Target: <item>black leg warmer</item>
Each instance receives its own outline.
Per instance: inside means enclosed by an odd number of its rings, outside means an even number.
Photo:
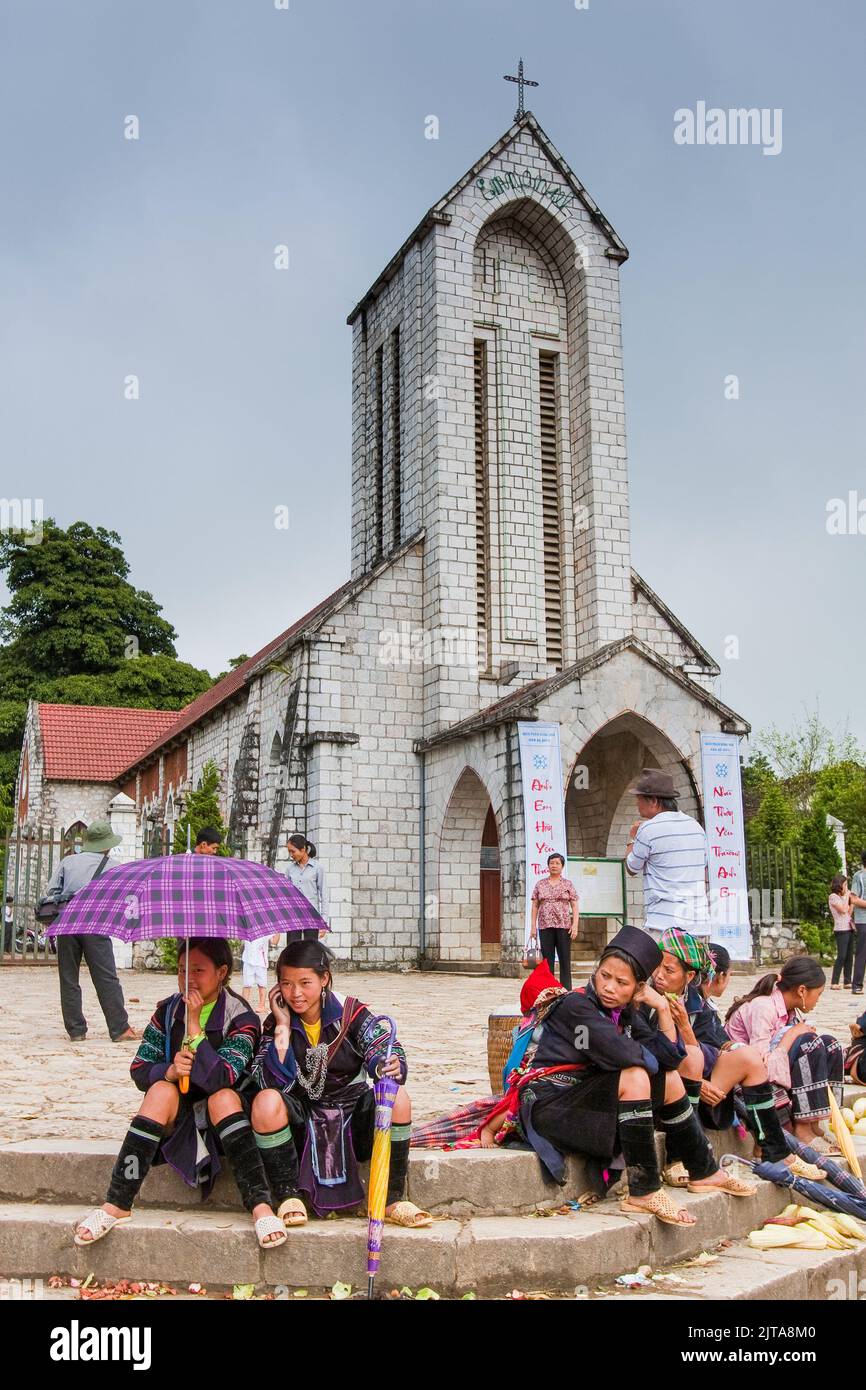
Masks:
[[[685,1095],[681,1099],[662,1106],[659,1113],[660,1121],[664,1134],[668,1162],[681,1161],[687,1169],[690,1179],[699,1180],[706,1178],[718,1171],[718,1166],[709,1142],[689,1097]]]
[[[772,1163],[787,1159],[789,1151],[774,1099],[773,1088],[769,1080],[757,1085],[749,1086],[743,1085],[741,1089],[746,1111],[746,1123],[751,1133],[760,1147],[764,1161]]]
[[[618,1136],[621,1149],[625,1159],[629,1192],[633,1196],[647,1196],[660,1188],[660,1177],[655,1144],[655,1132],[651,1102],[647,1100],[620,1100],[618,1104]]]
[[[405,1198],[409,1156],[411,1125],[392,1126],[392,1132],[389,1174],[386,1201],[386,1205],[391,1205]]]
[[[164,1133],[164,1125],[143,1115],[136,1115],[133,1120],[121,1147],[113,1170],[106,1198],[107,1202],[124,1210],[131,1210],[136,1197],[157,1153],[159,1145]]]
[[[272,1134],[255,1134],[255,1141],[259,1150],[269,1188],[274,1200],[274,1206],[278,1207],[285,1199],[298,1195],[298,1185],[299,1169],[298,1156],[292,1133],[291,1127],[287,1125],[284,1129]]]
[[[214,1129],[224,1152],[231,1163],[236,1183],[245,1209],[251,1212],[257,1204],[271,1204],[271,1195],[262,1160],[249,1120],[241,1110],[216,1122]]]
[[[686,1094],[696,1111],[700,1100],[702,1081],[682,1078]]]

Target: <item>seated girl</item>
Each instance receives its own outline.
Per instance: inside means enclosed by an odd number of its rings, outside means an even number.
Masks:
[[[359,1206],[364,1197],[357,1164],[371,1156],[374,1133],[375,1101],[372,1081],[385,1075],[401,1081],[393,1110],[386,1221],[413,1229],[431,1225],[432,1217],[404,1198],[407,1177],[412,1105],[404,1085],[407,1072],[405,1053],[395,1039],[388,1059],[390,1028],[355,999],[340,1000],[334,995],[329,954],[319,941],[296,941],[287,946],[277,961],[277,983],[269,993],[271,1011],[264,1023],[260,1047],[251,1069],[258,1091],[252,1103],[252,1124],[279,1216],[287,1228],[307,1222],[305,1198],[317,1216]]]
[[[520,1116],[524,1133],[555,1181],[564,1182],[564,1153],[577,1153],[593,1159],[607,1185],[614,1157],[621,1151],[626,1164],[629,1193],[621,1202],[622,1211],[649,1212],[668,1224],[688,1226],[696,1219],[687,1209],[679,1208],[662,1188],[655,1145],[656,1119],[689,1174],[689,1191],[721,1190],[737,1196],[753,1195],[755,1188],[732,1175],[721,1172],[677,1072],[685,1051],[678,1043],[668,1001],[647,983],[663,956],[648,933],[626,925],[607,946],[585,991],[569,992],[555,1002],[545,1019],[532,1070],[522,1090]],[[642,1001],[657,1011],[658,1028],[651,1027],[638,1011]]]
[[[849,1025],[852,1040],[851,1044],[844,1054],[844,1074],[850,1077],[851,1081],[856,1084],[866,1085],[866,1038],[866,1013],[862,1013],[855,1022]]]
[[[784,1163],[799,1176],[821,1181],[825,1176],[822,1170],[789,1152],[778,1116],[764,1058],[756,1047],[731,1041],[718,1015],[701,990],[704,984],[711,986],[715,976],[715,961],[705,942],[677,928],[662,932],[658,943],[664,957],[653,975],[654,989],[668,997],[672,1019],[686,1054],[678,1069],[704,1130],[725,1130],[735,1125],[734,1089],[739,1087],[745,1108],[746,1122],[766,1163]],[[688,1186],[688,1175],[680,1161],[665,1168],[664,1180],[673,1186]]]
[[[108,1234],[117,1224],[128,1221],[141,1184],[153,1164],[168,1163],[190,1187],[201,1186],[203,1199],[209,1194],[220,1168],[220,1153],[229,1158],[243,1204],[253,1217],[258,1242],[263,1249],[284,1243],[287,1234],[273,1212],[265,1173],[248,1117],[248,1104],[237,1089],[247,1077],[260,1037],[260,1022],[244,1000],[228,987],[233,961],[228,941],[217,939],[194,939],[178,943],[178,992],[159,1002],[131,1065],[131,1077],[145,1096],[117,1156],[105,1203],[76,1224],[75,1244],[88,1245]],[[189,957],[189,994],[183,994],[187,952]],[[188,1089],[182,1094],[179,1082],[188,1077]]]
[[[830,1034],[818,1034],[815,1026],[804,1021],[804,1016],[815,1008],[827,982],[820,964],[810,956],[795,956],[784,963],[780,973],[767,973],[749,994],[735,1001],[726,1018],[725,1028],[732,1041],[755,1046],[767,1066],[769,1079],[775,1085],[776,1106],[789,1111],[782,1120],[798,1140],[826,1155],[840,1152],[820,1134],[820,1126],[830,1116],[828,1085],[841,1086],[843,1058],[841,1044]]]
[[[541,1034],[541,1025],[552,1004],[567,992],[557,981],[546,961],[542,961],[525,980],[520,995],[522,1022],[504,1071],[504,1093],[468,1102],[448,1113],[413,1129],[411,1147],[454,1149],[490,1148],[524,1140],[519,1119],[519,1096],[524,1079],[530,1071]]]

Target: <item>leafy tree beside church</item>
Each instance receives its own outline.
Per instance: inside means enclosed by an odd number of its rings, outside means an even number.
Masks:
[[[231,852],[225,843],[226,828],[223,822],[219,799],[219,786],[220,780],[218,768],[213,761],[208,761],[203,768],[198,787],[186,795],[185,815],[176,823],[173,845],[174,853],[186,851],[189,831],[189,844],[194,846],[198,833],[205,827],[211,827],[223,836],[223,842],[217,853],[228,856]]]
[[[42,525],[41,542],[28,545],[26,535],[0,532],[0,569],[11,595],[0,615],[0,831],[11,822],[13,797],[28,698],[46,702],[174,710],[183,708],[213,684],[209,673],[176,659],[176,633],[151,593],[133,587],[119,533],[78,520],[64,530],[48,517]]]

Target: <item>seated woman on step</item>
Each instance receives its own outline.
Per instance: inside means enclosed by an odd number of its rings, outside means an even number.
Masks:
[[[524,1133],[555,1181],[564,1182],[564,1154],[571,1152],[589,1157],[599,1169],[609,1170],[619,1150],[625,1161],[629,1191],[620,1208],[628,1212],[649,1212],[668,1224],[688,1226],[696,1219],[687,1209],[678,1208],[661,1184],[655,1142],[656,1118],[664,1132],[668,1149],[683,1160],[689,1174],[689,1191],[721,1190],[737,1196],[752,1195],[756,1188],[720,1170],[677,1072],[685,1051],[678,1043],[668,1001],[647,983],[663,957],[649,933],[626,925],[607,945],[587,989],[564,995],[548,1013],[534,1060],[535,1076],[523,1089],[520,1114]],[[643,1001],[658,1012],[658,1028],[651,1027],[638,1010]],[[609,1172],[604,1171],[604,1186],[610,1185]]]
[[[864,1012],[849,1027],[852,1040],[844,1055],[844,1074],[849,1077],[854,1084],[866,1085],[866,1012]]]
[[[703,993],[703,986],[711,987],[715,974],[715,960],[704,941],[674,927],[662,933],[658,943],[664,955],[653,976],[653,987],[669,1001],[672,1020],[686,1055],[678,1068],[687,1093],[705,1130],[726,1130],[736,1123],[734,1088],[740,1088],[747,1124],[766,1163],[784,1163],[799,1176],[821,1181],[826,1176],[822,1170],[789,1152],[775,1106],[765,1061],[756,1047],[732,1041],[713,1007]],[[663,1179],[671,1186],[688,1186],[688,1174],[679,1160],[666,1166]]]
[[[825,1155],[840,1152],[820,1132],[821,1123],[829,1117],[828,1085],[842,1086],[843,1052],[838,1040],[829,1034],[818,1034],[815,1026],[802,1020],[816,1005],[826,985],[826,975],[816,960],[808,956],[796,956],[785,962],[780,973],[772,972],[762,977],[751,992],[736,1001],[726,1016],[725,1028],[732,1041],[745,1043],[755,1047],[766,1064],[769,1078],[775,1087],[776,1106],[786,1111],[781,1120],[799,1140]]]
[[[454,1110],[414,1128],[411,1140],[411,1147],[451,1149],[491,1148],[525,1140],[520,1124],[520,1091],[531,1073],[544,1019],[555,1002],[567,992],[557,981],[545,959],[527,977],[520,993],[521,1023],[504,1070],[504,1093],[470,1101]]]
[[[228,987],[233,962],[229,942],[219,939],[194,939],[178,943],[178,992],[159,1002],[131,1065],[131,1077],[145,1096],[117,1156],[104,1205],[90,1213],[75,1227],[75,1244],[84,1246],[104,1237],[115,1225],[128,1221],[141,1184],[153,1164],[168,1163],[190,1187],[201,1186],[203,1198],[209,1195],[220,1168],[219,1154],[228,1156],[244,1207],[252,1214],[259,1245],[265,1248],[284,1243],[287,1234],[273,1212],[264,1170],[248,1117],[249,1104],[238,1091],[248,1074],[260,1037],[259,1019],[243,998]],[[189,994],[184,994],[187,951],[189,959]],[[188,1089],[182,1094],[179,1081],[188,1077]]]
[[[408,1069],[403,1049],[395,1039],[388,1059],[390,1028],[355,999],[338,1000],[333,991],[330,955],[319,941],[298,941],[287,946],[277,961],[277,984],[270,990],[271,1013],[264,1022],[261,1043],[251,1069],[258,1091],[252,1105],[252,1125],[280,1217],[288,1228],[308,1221],[304,1197],[317,1216],[358,1206],[365,1199],[357,1164],[370,1158],[374,1136],[375,1100],[372,1082],[385,1075],[401,1082],[393,1110],[390,1166],[385,1220],[412,1229],[431,1225],[432,1216],[404,1198],[407,1177],[412,1105],[404,1085]]]

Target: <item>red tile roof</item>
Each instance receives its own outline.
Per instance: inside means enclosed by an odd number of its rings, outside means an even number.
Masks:
[[[175,723],[178,717],[177,711],[171,711],[114,707],[97,707],[40,703],[38,708],[44,755],[44,772],[47,779],[95,782],[111,782],[157,738]]]
[[[121,770],[130,773],[147,757],[159,750],[163,745],[180,735],[241,690],[253,669],[270,654],[276,651],[337,603],[352,588],[352,581],[347,581],[283,632],[178,713],[172,716],[174,723],[170,728],[159,731],[153,741],[132,757]]]

